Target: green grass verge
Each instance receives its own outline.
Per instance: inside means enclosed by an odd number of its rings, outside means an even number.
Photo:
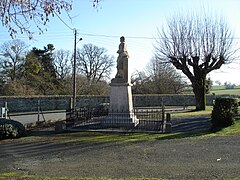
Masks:
[[[42,141],[60,144],[65,143],[121,143],[125,143],[145,141],[165,140],[176,139],[174,140],[185,138],[206,138],[216,136],[240,135],[240,117],[238,117],[234,125],[230,126],[231,127],[224,128],[216,132],[206,131],[208,132],[188,133],[174,133],[164,134],[142,133],[120,133],[92,132],[70,132],[58,134],[55,134],[47,136],[31,136],[13,140],[7,140],[3,141],[6,143],[8,141],[12,143],[13,142],[40,142]]]
[[[74,178],[64,177],[44,177],[36,176],[22,175],[15,173],[11,172],[9,173],[4,173],[0,174],[0,180],[96,180],[94,179],[101,180],[106,180],[109,178],[97,178],[85,177],[87,178],[79,177]]]
[[[0,180],[113,180],[112,178],[100,177],[101,178],[91,177],[77,177],[73,178],[65,177],[48,177],[30,176],[20,175],[13,172],[8,172],[10,173],[0,173]],[[120,178],[120,180],[166,180],[168,179],[156,178],[144,178],[130,177],[128,178]],[[240,180],[240,177],[236,177],[234,178],[224,178],[224,180]]]
[[[98,178],[94,177],[76,177],[72,178],[66,177],[48,177],[30,176],[22,175],[12,172],[8,172],[10,173],[0,173],[0,180],[113,180],[112,178],[102,177]],[[141,178],[132,177],[128,178],[120,178],[120,180],[153,180],[163,180],[165,179],[157,178]]]
[[[217,135],[223,136],[226,135],[240,135],[240,115],[238,118],[237,116],[235,123],[233,125],[226,128],[224,128],[221,130],[215,133]]]
[[[212,110],[213,110],[213,106],[206,106],[206,110],[202,111],[194,111],[195,107],[188,107],[189,111],[183,112],[179,112],[171,114],[172,117],[190,117],[205,116],[209,116],[210,118],[211,114]]]
[[[224,178],[224,180],[240,180],[240,177],[235,177],[237,178]]]

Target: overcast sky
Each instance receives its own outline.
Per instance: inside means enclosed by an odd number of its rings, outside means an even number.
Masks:
[[[57,49],[73,49],[73,29],[76,28],[78,32],[78,38],[84,38],[77,45],[80,49],[83,44],[93,43],[92,44],[108,49],[108,54],[118,57],[116,51],[117,51],[119,43],[119,39],[122,35],[126,37],[126,41],[130,57],[129,61],[130,73],[134,72],[136,70],[141,71],[153,56],[153,45],[158,32],[157,29],[161,29],[166,23],[166,19],[172,16],[176,13],[181,13],[202,12],[203,10],[210,14],[223,16],[225,18],[233,32],[236,43],[240,44],[240,0],[102,0],[97,9],[93,8],[90,0],[74,0],[73,9],[70,15],[73,19],[71,20],[63,13],[61,17],[62,21],[58,17],[51,18],[51,22],[47,24],[48,31],[40,36],[36,33],[34,36],[34,40],[29,41],[27,37],[23,35],[16,36],[17,38],[23,40],[32,47],[42,48],[51,42]],[[223,83],[229,81],[236,84],[240,84],[240,60],[238,59],[230,65],[224,65],[221,69],[210,74],[210,78],[214,81],[218,80]],[[2,29],[0,33],[1,42],[11,40],[5,29],[1,28]],[[113,78],[115,73],[113,72]]]

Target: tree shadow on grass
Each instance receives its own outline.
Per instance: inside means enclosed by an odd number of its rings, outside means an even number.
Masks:
[[[33,131],[25,137],[14,140],[6,140],[4,143],[0,144],[1,149],[0,154],[0,158],[8,154],[13,155],[17,157],[32,157],[46,155],[46,156],[66,152],[85,152],[91,150],[97,150],[111,146],[114,146],[114,143],[111,143],[99,140],[100,141],[92,141],[91,136],[98,138],[98,134],[92,133],[76,133],[72,132],[62,133],[56,133],[50,130],[44,131]]]

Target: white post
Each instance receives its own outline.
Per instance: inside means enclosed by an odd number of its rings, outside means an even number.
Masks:
[[[5,102],[5,119],[7,119],[8,113],[7,102]]]
[[[7,108],[7,102],[5,102],[5,106],[3,107],[1,107],[1,118],[3,118],[7,119],[7,115],[8,117],[7,113],[8,109]]]
[[[41,103],[40,105],[40,101],[39,99],[37,103],[38,115],[37,122],[40,122],[40,109]]]

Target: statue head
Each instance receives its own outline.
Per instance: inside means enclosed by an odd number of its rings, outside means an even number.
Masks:
[[[120,37],[120,42],[124,42],[125,41],[125,37],[123,36]]]

